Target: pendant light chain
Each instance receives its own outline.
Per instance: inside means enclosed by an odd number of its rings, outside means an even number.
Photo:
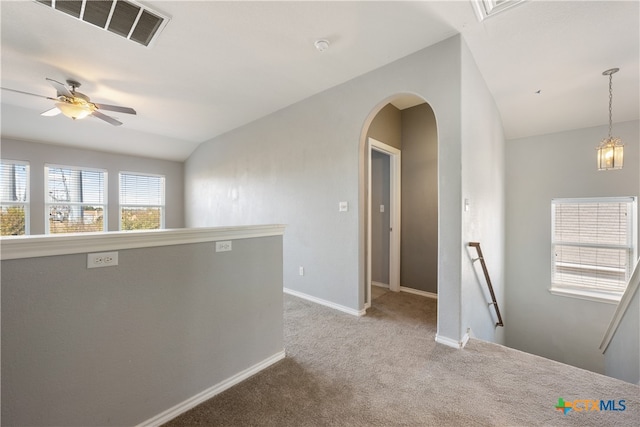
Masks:
[[[609,74],[609,138],[613,137],[612,136],[612,74],[613,73]]]

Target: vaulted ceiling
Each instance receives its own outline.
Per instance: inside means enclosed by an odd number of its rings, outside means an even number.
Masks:
[[[32,1],[1,2],[1,87],[54,97],[56,91],[44,78],[65,82],[69,77],[82,83],[81,91],[93,101],[134,107],[138,115],[113,113],[124,125],[115,127],[94,118],[73,121],[63,116],[43,117],[38,114],[52,107],[52,101],[2,90],[2,136],[128,154],[183,161],[202,142],[461,32],[500,110],[507,139],[605,124],[608,120],[608,80],[601,72],[617,66],[621,71],[614,75],[614,122],[639,119],[640,67],[640,3],[636,1],[526,1],[479,23],[470,0],[456,1],[367,2],[327,1],[255,2],[237,1],[146,1],[141,3],[171,18],[152,46],[147,48]],[[328,39],[330,49],[321,53],[313,46],[317,39]]]

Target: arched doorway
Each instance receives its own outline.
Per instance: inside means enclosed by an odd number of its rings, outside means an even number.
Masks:
[[[364,235],[365,280],[362,284],[363,306],[369,308],[372,301],[372,289],[386,288],[392,291],[403,291],[436,298],[438,290],[438,140],[435,116],[429,104],[421,97],[411,94],[400,94],[387,99],[372,110],[363,131],[362,158],[364,169],[363,191],[366,228]]]

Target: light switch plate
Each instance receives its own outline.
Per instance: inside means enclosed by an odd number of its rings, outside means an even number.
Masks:
[[[346,201],[341,201],[343,202],[339,202],[339,212],[347,212],[348,210],[348,202]]]

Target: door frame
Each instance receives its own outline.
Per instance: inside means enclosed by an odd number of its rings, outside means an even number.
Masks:
[[[376,151],[388,155],[390,159],[390,231],[389,254],[389,286],[390,290],[396,292],[400,291],[400,254],[401,232],[401,151],[396,148],[375,139],[369,137],[367,142],[368,148],[368,195],[367,202],[368,206],[367,211],[367,295],[365,303],[365,309],[371,307],[371,290],[372,282],[371,265],[372,231],[371,227],[372,221],[371,191],[372,179],[371,167],[372,161],[372,151]]]

